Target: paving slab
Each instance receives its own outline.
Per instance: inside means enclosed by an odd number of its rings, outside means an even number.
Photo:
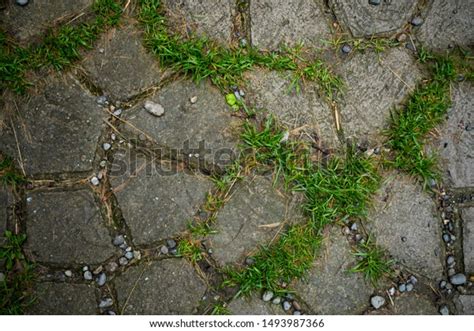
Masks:
[[[83,64],[93,83],[104,90],[104,92],[114,100],[126,100],[159,83],[166,75],[158,66],[158,62],[149,51],[144,48],[142,44],[142,36],[139,28],[129,22],[122,28],[113,29],[104,34],[94,49],[90,53],[86,54]]]
[[[266,49],[277,49],[281,46],[286,45],[293,46],[302,41],[306,46],[315,47],[323,46],[323,40],[331,40],[330,27],[330,19],[324,12],[324,1],[318,0],[262,0],[262,1],[250,1],[251,28],[252,42],[255,47]]]
[[[111,174],[111,183],[124,218],[132,233],[134,244],[150,244],[176,235],[185,230],[187,224],[205,201],[207,192],[213,187],[211,180],[207,177],[185,171],[180,165],[164,163],[154,163],[152,159],[128,150],[120,150],[115,155],[113,170]]]
[[[385,305],[382,309],[377,310],[373,310],[368,313],[371,315],[438,315],[438,309],[433,300],[428,299],[423,295],[415,293],[409,293],[396,297],[392,297],[393,305],[389,303]]]
[[[115,288],[117,292],[117,297],[120,308],[122,314],[139,315],[189,315],[195,313],[200,301],[205,293],[206,287],[202,280],[197,276],[192,266],[183,259],[166,259],[137,266],[129,269],[115,279]]]
[[[346,84],[346,92],[340,104],[340,109],[342,120],[342,125],[346,138],[360,140],[379,141],[384,139],[380,136],[381,130],[387,126],[390,115],[390,111],[404,102],[409,94],[414,88],[423,75],[417,64],[415,59],[406,49],[392,48],[380,55],[373,52],[357,53],[344,59],[340,65],[335,67],[336,71],[341,75]]]
[[[62,173],[84,172],[91,171],[97,144],[103,125],[103,120],[106,115],[96,103],[95,98],[78,83],[75,79],[68,75],[47,78],[44,87],[38,87],[39,91],[28,97],[20,98],[14,102],[18,108],[13,123],[13,127],[4,128],[0,134],[0,147],[5,144],[6,148],[16,160],[22,159],[25,171],[28,176],[37,177]],[[17,154],[17,147],[14,137],[16,132],[18,140],[18,148],[21,152],[21,158]]]
[[[474,207],[469,207],[471,208],[466,208],[461,210],[461,218],[463,222],[463,251],[465,271],[468,273],[474,274]]]
[[[64,22],[65,18],[72,18],[72,15],[80,13],[92,4],[95,0],[78,0],[70,2],[62,0],[41,0],[37,1],[29,1],[28,6],[17,6],[14,1],[5,1],[7,4],[6,8],[2,13],[2,22],[0,23],[5,29],[8,34],[14,37],[19,41],[26,44],[28,39],[39,36],[47,31],[51,27],[55,25],[58,21]]]
[[[309,83],[305,84],[299,94],[291,88],[291,73],[280,73],[272,71],[258,70],[247,73],[245,77],[248,82],[248,89],[246,97],[252,105],[258,108],[267,110],[277,116],[283,125],[291,129],[300,128],[311,134],[315,134],[319,139],[323,147],[332,148],[336,148],[339,144],[331,109],[318,95],[316,85]]]
[[[474,2],[470,1],[456,1],[434,0],[430,9],[427,14],[423,24],[420,28],[417,36],[424,46],[432,49],[443,50],[458,45],[464,47],[474,48],[474,22],[472,18],[474,14]]]
[[[348,271],[357,263],[347,240],[338,228],[334,227],[325,238],[320,253],[308,275],[303,280],[298,280],[294,287],[296,291],[307,304],[315,314],[331,315],[360,314],[368,308],[371,294],[373,293],[373,287],[367,283],[361,273],[352,273]]]
[[[32,307],[28,309],[27,313],[30,315],[92,315],[96,314],[96,309],[97,305],[96,298],[96,291],[93,286],[82,284],[52,283],[39,283],[35,286],[33,294],[36,300]]]
[[[261,298],[254,294],[249,297],[240,297],[231,301],[228,306],[229,311],[233,315],[280,315],[284,314],[284,312],[280,305],[276,305],[269,302],[264,302]]]
[[[416,8],[417,2],[411,0],[381,1],[380,5],[371,5],[368,0],[330,0],[330,5],[340,24],[352,33],[353,37],[368,37],[374,35],[381,35],[400,31],[411,19]]]
[[[215,229],[218,233],[210,237],[211,245],[213,249],[213,257],[222,265],[241,262],[246,255],[259,248],[259,246],[268,243],[277,233],[280,227],[274,225],[279,223],[283,225],[284,221],[291,217],[287,212],[287,203],[284,196],[273,188],[271,180],[268,178],[259,176],[242,182],[238,183],[235,191],[232,195],[230,199],[218,213]]]
[[[441,222],[438,218],[436,211],[436,206],[432,198],[422,189],[421,185],[415,184],[411,179],[401,175],[394,175],[390,174],[380,190],[374,201],[374,206],[369,213],[368,221],[378,245],[385,249],[392,257],[400,262],[410,270],[432,280],[437,280],[443,276],[443,248],[441,226]]]
[[[187,80],[179,80],[167,86],[145,101],[140,103],[128,112],[126,118],[131,124],[123,128],[139,138],[144,133],[160,145],[172,150],[174,154],[179,154],[188,157],[191,153],[193,161],[198,159],[207,162],[202,167],[223,166],[236,157],[237,146],[240,142],[240,134],[241,120],[232,116],[232,112],[226,103],[223,95],[207,81],[203,81],[199,85]],[[144,109],[144,104],[147,100],[163,105],[164,115],[160,117],[154,116]],[[194,102],[190,102],[193,97],[198,99]]]
[[[73,191],[36,191],[27,193],[27,214],[27,237],[26,248],[37,262],[72,265],[97,264],[113,256],[115,252],[112,242],[92,193],[85,188]]]
[[[202,36],[206,36],[222,43],[230,43],[233,26],[233,17],[235,14],[235,1],[231,0],[164,0],[163,3],[168,12],[169,17],[176,30],[187,35],[194,33]]]
[[[456,305],[457,313],[460,315],[474,315],[474,295],[459,295],[458,297],[454,299],[455,307]]]
[[[443,176],[446,182],[455,188],[470,187],[474,186],[474,148],[474,132],[473,128],[474,122],[474,85],[471,83],[461,83],[453,87],[452,92],[452,106],[448,112],[448,118],[444,125],[439,129],[440,135],[437,146],[441,160],[441,164],[443,169]]]

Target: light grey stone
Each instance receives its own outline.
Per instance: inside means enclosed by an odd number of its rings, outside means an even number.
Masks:
[[[474,207],[469,208],[463,209],[461,211],[461,217],[463,221],[463,249],[464,263],[466,271],[474,275]]]
[[[457,311],[458,315],[474,315],[474,295],[460,295],[453,300],[455,304]]]
[[[452,106],[448,112],[448,118],[446,123],[438,130],[441,134],[437,146],[440,156],[445,180],[455,188],[468,187],[474,186],[474,150],[472,147],[474,144],[474,130],[469,131],[465,129],[467,125],[474,123],[474,84],[466,82],[455,85],[452,90]]]
[[[466,275],[462,274],[461,272],[450,277],[450,280],[451,284],[456,285],[462,285],[466,283],[467,279]]]
[[[255,177],[255,178],[238,183],[235,191],[217,215],[217,221],[215,227],[217,234],[210,236],[211,245],[214,251],[213,255],[217,262],[222,265],[239,262],[244,262],[246,254],[272,239],[286,220],[286,202],[283,196],[276,191],[272,186],[271,180],[263,177]]]
[[[36,299],[31,307],[27,309],[27,314],[42,315],[92,315],[96,314],[96,306],[95,291],[92,286],[80,284],[56,283],[39,283],[35,285],[33,294]]]
[[[97,46],[86,56],[83,65],[91,78],[94,84],[102,88],[114,101],[119,100],[126,100],[138,94],[148,88],[159,83],[166,75],[158,66],[158,62],[142,45],[141,32],[129,22],[120,29],[116,28],[103,35]],[[102,47],[103,52],[99,52]]]
[[[371,296],[373,292],[373,287],[367,283],[361,273],[352,273],[348,270],[353,267],[356,262],[352,253],[352,250],[344,235],[340,233],[340,229],[332,228],[328,236],[324,238],[321,254],[316,260],[313,267],[306,278],[298,281],[295,285],[295,290],[310,307],[313,312],[317,314],[330,315],[360,314],[368,308]]]
[[[91,171],[97,143],[106,114],[96,105],[94,97],[88,92],[71,76],[66,75],[61,78],[57,77],[47,78],[44,86],[38,86],[39,93],[15,100],[18,107],[18,113],[22,116],[13,118],[14,132],[11,127],[7,128],[0,127],[0,145],[12,151],[12,156],[19,160],[14,135],[16,133],[26,174],[30,176],[39,176],[70,172],[82,172]]]
[[[385,298],[377,295],[378,296],[375,296],[371,297],[370,301],[372,306],[376,309],[378,309],[382,307],[385,303]]]
[[[365,140],[380,142],[386,138],[380,137],[381,131],[387,126],[391,111],[396,107],[400,107],[401,104],[423,76],[414,58],[405,49],[392,48],[380,55],[373,52],[358,53],[342,62],[340,66],[334,67],[345,81],[346,91],[340,103],[341,120],[345,138],[354,139],[358,141]]]
[[[369,37],[376,34],[384,34],[393,33],[401,30],[406,23],[409,22],[416,8],[416,1],[408,0],[384,1],[380,6],[373,6],[366,0],[331,0],[330,4],[340,24],[351,32],[354,37]]]
[[[144,133],[159,145],[172,150],[176,154],[187,157],[192,154],[192,161],[204,160],[207,164],[200,164],[203,168],[212,165],[223,166],[229,163],[235,156],[239,139],[241,121],[232,115],[223,95],[208,82],[204,81],[197,85],[190,81],[181,80],[172,83],[156,93],[149,100],[160,104],[166,109],[166,113],[160,117],[154,118],[150,116],[140,103],[128,113],[127,119],[136,129],[131,126],[125,126],[124,130],[138,136]],[[189,96],[198,96],[197,102],[193,104],[189,101]]]
[[[230,312],[234,315],[276,315],[284,313],[279,307],[263,301],[256,295],[252,295],[249,297],[241,297],[230,302],[228,306]]]
[[[234,0],[164,0],[163,2],[168,12],[168,17],[172,24],[175,30],[185,35],[196,33],[199,35],[209,37],[222,43],[230,43],[232,31],[232,26],[235,4]]]
[[[413,293],[400,295],[401,296],[392,297],[393,304],[388,304],[379,310],[375,310],[370,312],[371,315],[438,315],[438,310],[435,304],[435,300],[412,292]]]
[[[132,233],[135,244],[150,244],[173,236],[186,229],[186,225],[198,209],[200,205],[204,203],[206,194],[212,186],[210,179],[177,168],[176,164],[172,165],[166,163],[160,164],[152,163],[141,155],[134,154],[136,150],[128,151],[118,151],[113,161],[115,169],[110,175],[111,183],[126,222]],[[123,166],[122,170],[118,169]]]
[[[419,28],[418,39],[428,48],[440,50],[446,50],[451,45],[457,45],[465,47],[474,47],[474,24],[472,17],[474,14],[474,1],[456,1],[434,0],[423,25]]]
[[[291,129],[299,128],[308,133],[317,137],[322,147],[329,148],[336,148],[339,146],[338,139],[331,109],[328,106],[318,94],[316,85],[306,82],[299,94],[290,89],[291,79],[291,73],[280,73],[272,71],[256,70],[245,75],[248,82],[249,90],[247,94],[251,104],[258,108],[267,110],[277,116],[278,120],[285,126]]]
[[[315,47],[323,46],[323,40],[328,40],[331,38],[329,25],[329,18],[324,13],[324,6],[323,1],[305,0],[261,0],[259,1],[250,1],[250,7],[252,42],[255,47],[266,49],[278,49],[280,45],[287,45],[294,46],[299,42],[304,42],[305,46]]]
[[[195,312],[200,300],[206,291],[206,287],[202,281],[198,278],[191,265],[183,259],[167,259],[131,268],[116,278],[115,285],[119,305],[124,314],[157,315],[189,315]]]
[[[78,265],[89,264],[98,264],[114,255],[115,251],[97,205],[91,192],[85,189],[71,191],[39,191],[31,192],[32,202],[27,205],[27,238],[26,247],[32,254],[36,261],[41,262],[60,264],[74,264]]]
[[[421,185],[414,184],[409,178],[402,176],[395,176],[387,173],[386,180],[374,201],[374,207],[369,213],[368,219],[377,242],[382,248],[386,249],[391,256],[409,268],[430,279],[434,280],[442,277],[443,269],[443,245],[441,241],[441,233],[440,222],[437,217],[435,204],[431,197],[423,191]]]
[[[58,0],[43,0],[39,1],[30,1],[27,6],[20,6],[14,5],[11,1],[2,12],[2,18],[0,25],[12,36],[23,44],[27,45],[29,40],[38,37],[43,34],[51,27],[55,25],[58,21],[65,22],[69,21],[75,14],[79,14],[94,2],[94,0],[78,0],[70,2]]]

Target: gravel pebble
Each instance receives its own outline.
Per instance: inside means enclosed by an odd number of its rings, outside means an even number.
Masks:
[[[398,288],[401,293],[402,291],[402,293],[406,291],[407,287],[406,289],[406,284],[400,284]]]
[[[449,315],[449,309],[446,305],[442,305],[439,309],[439,313],[442,315]]]
[[[90,181],[92,185],[97,186],[101,183],[100,182],[99,179],[95,176],[93,177],[92,177]]]
[[[89,271],[85,271],[83,276],[85,280],[89,281],[93,279],[92,273]]]
[[[107,96],[103,95],[98,97],[97,96],[96,103],[103,106],[108,104],[108,100]]]
[[[411,275],[408,280],[408,282],[412,283],[410,284],[416,285],[418,281],[416,277],[412,275]]]
[[[165,112],[163,106],[159,104],[152,101],[146,101],[144,105],[145,110],[146,110],[152,115],[158,117],[162,116],[164,113]]]
[[[352,49],[351,46],[347,45],[349,44],[344,44],[341,49],[341,51],[345,54],[346,54],[350,53]]]
[[[98,285],[98,286],[102,286],[105,285],[107,278],[105,273],[101,273],[97,278],[96,281]]]
[[[106,298],[102,300],[101,300],[99,304],[99,308],[107,308],[112,306],[113,305],[113,301],[112,298]]]
[[[454,264],[455,260],[455,258],[451,255],[447,257],[447,264],[450,265]]]
[[[190,100],[191,104],[195,104],[196,103],[198,98],[196,97],[198,96],[194,96],[190,98]]]
[[[461,273],[459,273],[450,277],[450,280],[451,284],[456,285],[462,285],[466,283],[467,279],[465,275]]]
[[[137,250],[135,251],[133,251],[133,257],[138,260],[142,259],[141,258],[141,252]]]
[[[419,25],[423,24],[423,19],[421,17],[417,16],[418,17],[414,17],[411,21],[411,24],[414,26],[421,26]]]
[[[456,273],[455,269],[451,268],[448,268],[448,269],[447,273],[449,277],[454,276]]]
[[[277,305],[281,303],[281,297],[275,297],[272,301],[272,303]]]
[[[443,237],[443,241],[447,243],[451,241],[451,237],[448,233],[444,233],[446,234],[443,234],[442,239]]]
[[[29,0],[16,0],[16,4],[22,6],[26,6],[28,4]]]
[[[113,243],[115,246],[119,246],[125,243],[125,239],[123,235],[118,235],[113,239]]]
[[[175,248],[177,245],[176,241],[172,239],[170,239],[166,241],[167,243],[168,248]]]
[[[301,315],[301,312],[299,310],[295,310],[293,313],[293,315]]]
[[[112,146],[111,145],[110,143],[104,143],[102,146],[104,150],[105,151],[106,151],[110,150]]]
[[[254,264],[255,262],[254,258],[250,257],[247,257],[245,260],[245,264],[250,266]]]
[[[357,223],[353,223],[351,226],[351,230],[353,231],[357,231],[358,228]]]
[[[263,293],[262,300],[266,302],[270,301],[273,297],[274,295],[272,291],[266,291]]]
[[[124,257],[120,257],[119,260],[119,264],[122,266],[124,266],[128,264],[128,259]]]
[[[106,270],[111,273],[112,273],[118,268],[118,264],[117,263],[112,261],[113,262],[108,263],[106,267]]]
[[[65,276],[69,277],[73,277],[71,276],[73,275],[71,270],[67,270],[64,272]]]
[[[113,113],[113,115],[117,117],[121,115],[123,111],[120,107],[119,109],[116,109]]]
[[[406,290],[407,292],[411,292],[414,288],[414,285],[412,283],[408,283],[406,286]]]
[[[381,1],[382,0],[369,0],[369,4],[372,5],[380,5]]]
[[[103,160],[99,162],[99,164],[101,168],[105,168],[107,164],[107,161]]]
[[[90,270],[89,269],[89,267],[87,266],[85,266],[81,269],[84,271]]]
[[[301,310],[301,307],[297,301],[293,301],[292,306],[293,304],[294,309],[299,310]]]
[[[290,302],[288,301],[284,301],[282,305],[284,310],[285,311],[286,311],[290,310],[292,306]]]
[[[133,259],[134,255],[133,256],[133,252],[129,251],[130,252],[126,252],[126,254],[124,256],[129,260]]]
[[[378,309],[382,307],[385,303],[385,298],[377,295],[378,296],[375,296],[371,297],[370,301],[372,306],[376,309]]]
[[[165,255],[169,253],[169,250],[167,246],[163,245],[160,249],[160,252]]]
[[[440,289],[442,289],[446,288],[447,282],[445,280],[441,280],[443,281],[440,281],[439,286]]]

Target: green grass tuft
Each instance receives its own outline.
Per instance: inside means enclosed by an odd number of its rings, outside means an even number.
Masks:
[[[0,154],[0,183],[4,185],[15,186],[23,184],[27,181],[23,176],[18,173],[14,167],[13,160],[11,157],[5,156],[2,160]]]
[[[231,313],[227,307],[223,304],[215,304],[211,312],[211,315],[231,315]]]
[[[288,48],[279,52],[261,52],[252,48],[238,48],[234,49],[226,48],[204,37],[193,36],[187,40],[181,36],[171,32],[166,23],[166,16],[161,6],[161,0],[140,0],[139,18],[145,29],[145,44],[158,58],[161,66],[168,67],[189,77],[198,82],[208,77],[215,85],[224,90],[228,90],[232,86],[242,82],[243,73],[257,66],[280,71],[291,71],[295,74],[291,85],[298,89],[301,81],[306,80],[316,81],[319,85],[324,96],[331,98],[333,94],[342,89],[342,81],[329,70],[321,60],[309,61],[300,57],[301,47]]]
[[[377,246],[372,242],[370,236],[367,241],[363,244],[359,244],[358,248],[354,254],[359,263],[349,271],[354,272],[360,272],[364,274],[365,278],[371,282],[375,285],[377,285],[378,281],[384,276],[392,273],[392,266],[395,262],[386,258],[385,253],[381,248]]]
[[[179,256],[183,256],[184,257],[193,263],[195,263],[203,259],[203,255],[201,250],[200,247],[200,242],[196,240],[186,239],[187,238],[184,239],[179,241],[178,246],[178,252]]]
[[[26,239],[26,235],[17,235],[13,234],[9,231],[5,232],[6,243],[0,247],[0,260],[5,260],[5,280],[0,283],[0,315],[14,315],[23,314],[25,309],[34,301],[28,290],[33,279],[33,265],[28,262],[23,254],[22,247]]]

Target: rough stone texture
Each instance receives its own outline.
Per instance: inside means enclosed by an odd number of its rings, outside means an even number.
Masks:
[[[185,34],[196,33],[216,40],[222,43],[229,43],[231,38],[232,28],[232,18],[234,14],[235,2],[232,0],[164,0],[163,2],[167,10],[170,20],[174,23],[175,29]]]
[[[21,114],[14,119],[14,127],[16,132],[26,174],[34,177],[67,172],[80,172],[91,171],[97,143],[103,125],[102,121],[105,115],[95,102],[95,98],[81,87],[78,82],[68,75],[61,78],[54,78],[48,79],[43,90],[27,98],[17,100],[18,109],[14,114]],[[0,147],[4,145],[15,159],[19,160],[14,137],[14,133],[11,128],[0,128]]]
[[[221,93],[207,82],[202,82],[197,86],[192,81],[180,80],[169,85],[149,99],[163,106],[165,113],[160,117],[155,117],[147,112],[143,107],[144,102],[138,104],[126,118],[141,132],[135,130],[130,125],[124,129],[134,131],[139,135],[144,132],[159,144],[186,156],[197,153],[199,154],[199,159],[217,165],[223,165],[233,158],[239,142],[239,131],[241,124],[240,120],[232,116],[231,112]],[[197,97],[196,103],[192,104],[190,98]],[[199,145],[204,144],[204,150]]]
[[[256,177],[252,180],[239,183],[231,198],[219,212],[217,217],[216,228],[217,234],[210,237],[214,258],[222,265],[241,261],[245,255],[258,248],[259,245],[264,244],[273,238],[281,226],[264,227],[270,225],[284,221],[288,218],[286,205],[284,197],[273,188],[271,180],[264,177]]]
[[[27,240],[26,247],[31,253],[34,259],[39,262],[80,265],[101,263],[112,256],[115,251],[110,237],[101,217],[99,209],[95,203],[92,193],[84,188],[79,190],[63,192],[55,191],[36,191],[27,194],[32,199],[27,204]]]
[[[285,74],[260,70],[247,73],[246,78],[249,82],[248,98],[256,107],[267,110],[275,114],[280,121],[287,127],[292,129],[304,127],[304,130],[310,133],[315,133],[321,140],[321,144],[326,147],[334,148],[338,146],[338,140],[333,119],[332,111],[322,99],[318,96],[316,88],[313,84],[306,84],[301,92],[289,91],[290,84],[289,73]]]
[[[391,305],[390,302],[384,306],[384,308],[377,310],[373,310],[368,314],[375,315],[438,315],[438,310],[436,306],[433,301],[427,298],[422,295],[414,293],[407,293],[397,297],[393,297],[393,301],[394,305]]]
[[[383,185],[374,201],[374,207],[369,213],[368,219],[373,227],[373,232],[378,244],[397,260],[410,269],[430,279],[435,280],[442,277],[443,267],[442,258],[443,254],[442,249],[440,222],[437,217],[435,203],[428,194],[423,191],[421,186],[413,183],[410,179],[402,176],[389,177]]]
[[[7,32],[21,42],[26,43],[26,40],[40,35],[46,32],[48,28],[55,25],[58,21],[67,22],[74,14],[78,14],[84,9],[92,4],[95,0],[77,0],[73,1],[55,0],[45,0],[29,1],[28,5],[23,7],[16,5],[14,0],[9,0],[6,10],[2,12],[2,19],[0,24],[5,27]]]
[[[234,315],[280,315],[284,314],[283,310],[280,305],[275,305],[270,302],[265,302],[261,300],[261,298],[256,295],[252,295],[251,297],[241,297],[232,301],[228,306],[229,311]]]
[[[36,300],[32,307],[28,309],[28,314],[33,315],[91,315],[96,314],[96,308],[97,304],[95,294],[95,290],[92,286],[80,284],[52,283],[39,283],[35,286],[34,295]]]
[[[370,36],[376,34],[381,34],[392,33],[401,30],[404,25],[410,21],[416,7],[417,2],[412,0],[382,1],[379,6],[370,5],[368,0],[330,0],[331,6],[340,24],[348,29],[354,37],[359,37]]]
[[[459,297],[455,298],[454,301],[457,311],[458,315],[474,315],[474,295],[459,295]]]
[[[472,18],[474,15],[474,1],[456,1],[434,0],[433,4],[427,15],[424,22],[419,31],[418,38],[426,47],[442,50],[447,49],[449,45],[458,45],[466,47],[474,48],[474,22]]]
[[[139,30],[129,23],[127,26],[121,29],[113,29],[104,35],[101,39],[97,47],[90,53],[86,57],[83,63],[84,67],[89,73],[93,82],[98,86],[104,89],[105,93],[109,95],[115,100],[125,100],[160,82],[164,75],[158,67],[158,62],[142,45],[142,38]]]
[[[357,139],[379,140],[378,135],[388,122],[391,110],[402,102],[413,89],[422,75],[416,64],[414,57],[410,56],[408,50],[395,48],[378,55],[374,52],[358,53],[344,61],[340,66],[335,67],[345,81],[347,90],[341,103],[341,109],[342,125],[346,138]]]
[[[295,290],[310,307],[313,313],[327,315],[360,314],[368,308],[373,288],[364,279],[362,273],[351,273],[347,271],[354,266],[356,262],[352,254],[352,250],[346,238],[341,234],[339,229],[334,227],[326,238],[320,256],[317,258],[313,267],[306,278],[297,282],[295,286]]]
[[[202,281],[198,278],[190,264],[183,259],[168,259],[131,268],[115,279],[115,287],[121,312],[125,314],[156,315],[189,315],[195,313],[201,299],[205,293],[206,287]]]
[[[474,186],[474,148],[474,132],[473,128],[474,122],[474,85],[471,83],[461,83],[452,89],[452,106],[448,113],[448,120],[440,130],[441,134],[438,145],[443,166],[445,180],[455,188]],[[470,127],[469,131],[466,129]]]
[[[204,203],[206,194],[212,186],[212,182],[207,178],[185,172],[180,165],[158,164],[154,163],[140,155],[122,150],[115,155],[114,168],[111,174],[111,182],[124,217],[132,233],[135,244],[149,244],[173,236],[186,229],[186,225],[196,212],[200,205]]]
[[[289,45],[293,46],[297,43],[302,41],[308,46],[316,47],[322,45],[322,40],[330,40],[329,20],[323,13],[324,3],[320,0],[263,0],[261,1],[250,1],[250,7],[251,21],[252,43],[259,48],[272,49],[278,49],[278,45]]]
[[[474,207],[461,210],[461,217],[463,221],[463,246],[464,264],[466,272],[474,274]]]

